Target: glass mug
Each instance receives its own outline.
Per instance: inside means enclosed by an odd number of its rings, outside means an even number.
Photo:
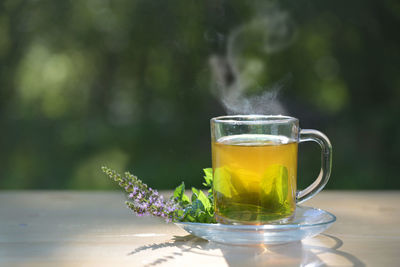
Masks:
[[[286,222],[292,218],[297,204],[301,203],[311,198],[324,188],[330,176],[332,148],[329,139],[322,133],[316,130],[300,129],[298,119],[292,117],[279,115],[237,115],[233,116],[222,116],[211,119],[212,154],[214,203],[216,220],[221,223],[230,224],[258,224]],[[321,171],[316,180],[304,190],[300,191],[296,190],[297,177],[298,142],[315,141],[320,145],[322,150]]]

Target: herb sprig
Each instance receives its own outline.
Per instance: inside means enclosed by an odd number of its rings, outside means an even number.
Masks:
[[[192,187],[192,195],[190,199],[185,193],[185,186],[184,182],[175,189],[171,198],[166,200],[158,191],[149,187],[134,175],[128,172],[121,175],[114,170],[104,166],[102,170],[111,179],[117,182],[128,194],[126,204],[137,216],[150,215],[164,218],[168,222],[177,222],[175,221],[185,222],[216,223],[214,216],[213,194],[212,189],[213,177],[211,168],[204,169],[204,184],[208,189],[208,193],[207,197],[201,190]]]

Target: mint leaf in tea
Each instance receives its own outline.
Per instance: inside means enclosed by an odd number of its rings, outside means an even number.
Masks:
[[[298,144],[284,136],[277,136],[257,134],[244,134],[242,135],[234,135],[221,138],[212,144],[214,175],[213,186],[214,190],[215,212],[217,221],[225,223],[240,223],[257,224],[289,217],[295,210],[296,179],[297,167],[297,154]]]

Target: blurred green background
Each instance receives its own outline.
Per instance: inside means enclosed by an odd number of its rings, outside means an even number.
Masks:
[[[234,54],[240,58],[242,78],[247,80],[245,95],[259,94],[269,90],[270,86],[284,79],[284,85],[277,96],[286,114],[300,118],[301,127],[319,129],[330,138],[334,149],[333,172],[327,189],[400,189],[398,176],[400,143],[400,2],[395,0],[309,1],[269,1],[231,1],[215,0],[201,1],[97,0],[77,1],[29,0],[2,0],[0,7],[0,189],[107,189],[115,187],[101,172],[100,166],[106,165],[119,171],[129,170],[154,187],[161,189],[173,188],[183,180],[189,186],[201,186],[202,168],[211,166],[209,118],[227,113],[221,103],[210,62],[212,58],[223,58],[228,54],[229,43],[234,32],[255,22],[266,20],[268,25],[236,39]],[[309,184],[319,172],[319,147],[308,143],[300,145],[299,188]],[[263,41],[280,46],[272,51],[263,50]],[[282,28],[279,19],[283,17],[291,23],[289,28]]]

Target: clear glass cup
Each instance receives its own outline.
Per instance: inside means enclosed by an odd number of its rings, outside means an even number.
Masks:
[[[221,223],[230,224],[255,224],[278,223],[288,221],[294,214],[296,205],[309,199],[322,190],[328,181],[331,172],[332,148],[329,139],[322,133],[316,130],[300,129],[298,119],[289,116],[273,115],[237,115],[233,116],[222,116],[211,119],[212,160],[214,180],[213,185],[216,220]],[[303,190],[297,192],[297,172],[298,142],[315,141],[320,145],[322,151],[320,174],[310,186]]]

